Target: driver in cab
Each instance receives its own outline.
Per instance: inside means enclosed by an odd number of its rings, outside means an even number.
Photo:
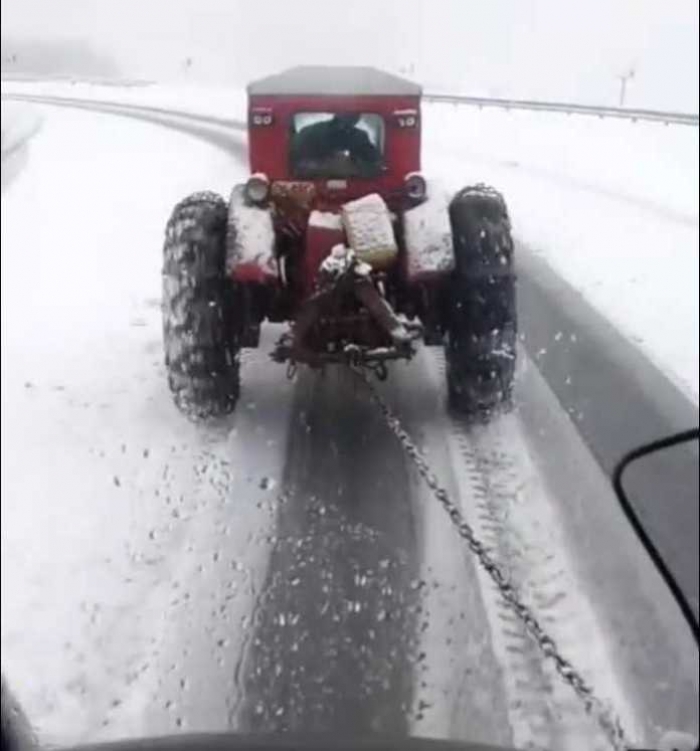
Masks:
[[[375,169],[380,165],[381,157],[366,131],[358,126],[360,115],[355,113],[335,114],[332,118],[302,128],[293,138],[291,151],[294,164],[302,168],[310,164],[326,164],[340,157],[349,158],[351,162],[359,167],[367,169]]]

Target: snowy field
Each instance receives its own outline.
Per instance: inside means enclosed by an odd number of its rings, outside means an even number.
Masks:
[[[698,200],[700,136],[698,128],[557,114],[470,108],[446,104],[425,104],[424,109],[424,171],[453,189],[475,181],[489,182],[503,191],[511,208],[516,236],[526,247],[546,259],[553,268],[632,341],[697,404],[699,375]],[[220,87],[202,89],[151,84],[118,91],[114,87],[80,83],[5,82],[1,85],[3,93],[21,92],[144,105],[217,117],[245,119],[245,97],[241,91]]]

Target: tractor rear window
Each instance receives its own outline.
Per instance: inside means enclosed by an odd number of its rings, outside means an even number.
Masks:
[[[384,120],[380,115],[369,113],[314,113],[297,113],[293,118],[290,151],[292,174],[298,178],[321,178],[376,177],[382,172],[385,133]]]

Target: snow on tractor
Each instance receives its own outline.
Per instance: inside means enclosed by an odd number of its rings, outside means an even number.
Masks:
[[[444,347],[450,406],[461,412],[481,415],[510,402],[515,368],[516,324],[513,245],[507,208],[499,192],[478,183],[448,197],[421,174],[421,88],[410,81],[370,68],[299,67],[249,84],[248,130],[250,178],[234,188],[228,201],[210,191],[191,195],[175,206],[166,228],[163,277],[164,345],[169,382],[176,404],[189,416],[200,418],[230,413],[239,397],[239,350],[258,347],[262,322],[290,323],[270,356],[294,370],[299,363],[318,368],[337,362],[370,369],[385,379],[388,361],[412,358],[419,343]]]

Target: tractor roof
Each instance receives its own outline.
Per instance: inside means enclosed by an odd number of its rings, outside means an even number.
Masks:
[[[299,66],[253,82],[247,87],[248,95],[291,96],[421,96],[421,87],[409,80],[369,67],[311,66]]]

